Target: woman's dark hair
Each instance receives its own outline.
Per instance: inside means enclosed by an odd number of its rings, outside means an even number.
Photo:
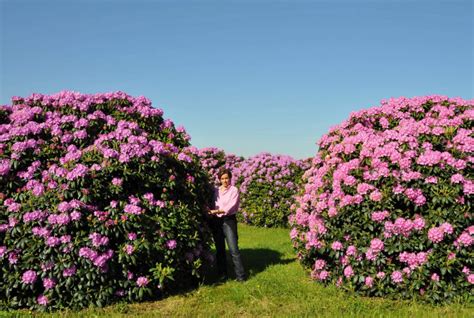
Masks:
[[[219,170],[218,175],[219,180],[222,176],[222,175],[227,174],[229,177],[229,179],[232,179],[232,174],[230,170],[228,169],[223,168]]]

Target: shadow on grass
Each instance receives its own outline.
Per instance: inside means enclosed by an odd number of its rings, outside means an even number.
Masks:
[[[266,268],[272,265],[283,264],[288,264],[294,262],[296,259],[283,259],[283,254],[277,251],[265,248],[257,248],[253,249],[249,248],[240,249],[246,273],[249,279],[257,274],[266,270]],[[217,285],[225,282],[224,281],[220,281],[218,276],[216,266],[207,269],[203,283],[205,285]],[[231,256],[228,251],[226,251],[227,271],[229,275],[229,279],[235,279],[235,274]]]

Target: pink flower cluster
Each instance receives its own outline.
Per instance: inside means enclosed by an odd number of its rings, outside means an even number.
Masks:
[[[394,222],[388,221],[384,223],[384,236],[389,239],[393,235],[402,235],[405,237],[407,237],[415,230],[419,231],[423,229],[425,225],[425,221],[422,217],[416,216],[413,221],[408,219],[401,218],[397,218]]]
[[[407,252],[403,252],[399,254],[399,258],[400,262],[407,263],[410,268],[410,269],[414,269],[425,264],[428,260],[428,253],[424,252],[414,253]]]
[[[438,243],[442,241],[443,240],[445,235],[448,235],[453,233],[453,228],[451,224],[447,223],[444,223],[438,227],[434,227],[429,230],[428,233],[428,239],[434,243]]]
[[[379,223],[386,219],[390,215],[388,211],[384,210],[384,211],[373,212],[371,215],[371,219],[375,222],[377,222]]]
[[[469,226],[466,230],[462,232],[460,236],[455,240],[454,245],[458,248],[464,247],[468,247],[474,244],[474,226]]]

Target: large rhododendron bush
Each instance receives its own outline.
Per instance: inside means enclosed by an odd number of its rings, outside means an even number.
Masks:
[[[304,192],[298,198],[291,218],[291,238],[302,264],[310,270],[312,279],[326,283],[333,283],[345,289],[357,291],[364,295],[415,298],[436,302],[472,298],[474,279],[473,226],[472,203],[474,188],[473,179],[474,145],[473,130],[474,102],[438,96],[411,98],[400,98],[383,101],[381,106],[353,113],[348,120],[333,129],[319,141],[319,149],[310,169],[303,176],[306,183]]]
[[[27,98],[13,97],[13,106],[0,106],[0,304],[11,308],[26,307],[38,309],[43,308],[82,307],[92,304],[100,306],[119,300],[131,301],[155,298],[187,284],[199,275],[205,261],[212,258],[209,253],[210,238],[204,220],[206,199],[209,195],[208,179],[196,155],[197,149],[189,146],[189,137],[182,128],[175,128],[173,121],[163,119],[162,110],[153,108],[149,100],[143,97],[134,98],[120,92],[107,94],[83,95],[68,91],[50,96],[35,94]]]
[[[274,155],[267,153],[262,153],[247,159],[237,167],[234,172],[234,177],[240,189],[241,197],[241,213],[239,213],[240,220],[246,223],[258,226],[273,227],[277,226],[282,227],[288,226],[288,217],[290,213],[290,207],[295,202],[294,197],[298,190],[303,172],[307,164],[303,161],[296,160],[289,156],[279,155]]]

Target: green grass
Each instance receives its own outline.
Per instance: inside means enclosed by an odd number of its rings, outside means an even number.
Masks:
[[[153,317],[237,317],[358,317],[445,317],[474,317],[474,306],[467,304],[453,304],[445,306],[434,306],[421,303],[362,297],[346,293],[334,287],[324,287],[311,281],[296,259],[289,240],[288,230],[257,228],[239,224],[239,244],[246,267],[250,275],[247,282],[239,283],[231,279],[223,283],[217,283],[214,274],[210,273],[203,284],[199,288],[180,295],[172,296],[160,301],[132,304],[119,304],[103,308],[92,308],[77,312],[61,312],[53,314],[37,314],[38,317],[128,317],[134,316]],[[21,316],[30,314],[24,311],[16,311],[11,313],[0,312],[0,316],[5,315]],[[229,263],[229,274],[234,271]]]

